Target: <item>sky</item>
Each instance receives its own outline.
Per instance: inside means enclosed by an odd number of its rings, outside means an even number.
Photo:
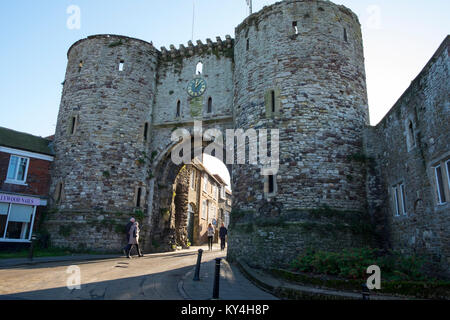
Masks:
[[[0,126],[45,137],[54,134],[67,61],[67,51],[74,42],[93,34],[119,34],[153,42],[156,47],[185,44],[192,38],[193,5],[195,1],[194,43],[197,38],[205,42],[208,37],[214,40],[216,36],[234,35],[234,28],[248,16],[248,8],[245,0],[85,0],[0,0],[0,60],[2,64],[0,75]],[[358,15],[362,27],[369,105],[370,121],[372,125],[377,124],[391,108],[432,56],[450,30],[450,0],[335,0],[334,3],[345,5]],[[278,2],[273,0],[253,0],[253,12],[257,12],[265,6]],[[79,11],[79,25],[72,19],[77,12],[70,9],[75,6]]]

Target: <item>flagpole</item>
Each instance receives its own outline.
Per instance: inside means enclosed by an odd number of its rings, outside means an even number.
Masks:
[[[192,26],[192,30],[191,41],[194,41],[193,37],[194,35],[194,29],[195,13],[195,0],[193,0],[193,11]]]

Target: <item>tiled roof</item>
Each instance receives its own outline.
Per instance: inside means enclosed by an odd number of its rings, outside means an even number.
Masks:
[[[0,146],[12,148],[44,154],[53,156],[54,152],[51,146],[51,140],[44,138],[21,132],[16,131],[2,127],[0,127]]]

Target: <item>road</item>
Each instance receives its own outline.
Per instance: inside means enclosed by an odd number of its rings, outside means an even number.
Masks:
[[[157,300],[182,300],[184,296],[180,293],[179,286],[180,281],[187,273],[192,272],[197,260],[197,250],[193,251],[180,251],[168,253],[150,254],[140,258],[136,257],[129,259],[122,257],[111,259],[88,261],[73,261],[42,263],[34,265],[24,265],[6,269],[0,269],[0,299],[66,300]],[[211,252],[204,251],[202,261],[206,263],[219,257],[224,259],[227,252],[215,250]],[[70,266],[77,266],[80,273],[81,289],[69,289],[66,285],[76,285],[76,274],[67,273]],[[254,287],[250,282],[244,284],[241,279],[240,284],[250,288]],[[260,290],[255,287],[254,290]]]

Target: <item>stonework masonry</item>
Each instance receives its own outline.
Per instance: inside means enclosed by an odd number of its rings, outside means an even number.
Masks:
[[[169,250],[185,240],[184,230],[177,236],[169,224],[184,228],[186,220],[173,204],[177,176],[184,165],[171,162],[171,152],[180,142],[170,139],[177,127],[193,131],[194,121],[201,121],[203,128],[259,130],[279,129],[280,166],[273,178],[261,175],[261,165],[227,164],[232,179],[233,205],[229,234],[228,259],[246,257],[254,266],[285,265],[307,247],[314,246],[329,250],[371,245],[397,247],[420,237],[431,238],[429,245],[445,260],[450,256],[438,242],[448,236],[448,225],[439,231],[437,214],[434,227],[429,225],[413,232],[415,222],[411,216],[393,219],[386,208],[386,185],[393,183],[385,177],[394,177],[381,161],[389,161],[389,170],[400,174],[405,162],[396,161],[403,151],[389,140],[404,137],[400,127],[410,116],[414,127],[428,145],[431,154],[426,154],[426,166],[448,148],[443,137],[448,137],[448,122],[438,118],[442,112],[448,111],[448,98],[434,92],[445,92],[445,71],[441,67],[449,64],[443,55],[429,69],[428,83],[417,83],[405,97],[412,100],[423,99],[430,107],[413,107],[409,102],[401,103],[376,127],[370,127],[369,122],[361,27],[356,15],[345,7],[321,0],[307,1],[283,0],[251,15],[235,28],[235,39],[229,37],[158,49],[148,42],[116,35],[96,35],[76,42],[68,51],[68,63],[55,136],[55,160],[52,166],[51,208],[47,224],[54,245],[119,250],[124,240],[121,228],[133,214],[141,224],[143,248],[147,251]],[[417,207],[434,208],[425,196],[428,181],[412,174],[403,173],[410,199],[423,199]],[[422,144],[408,152],[408,171],[421,172]],[[192,79],[204,79],[206,92],[195,97],[187,94],[187,86]],[[435,109],[437,98],[447,109]],[[437,121],[433,128],[425,127],[431,118]],[[184,208],[187,200],[179,198],[180,206]],[[273,192],[268,192],[268,181],[272,181]],[[387,241],[390,227],[396,230]],[[375,163],[368,161],[368,157],[375,157]],[[60,200],[55,196],[62,189]]]
[[[371,215],[377,218],[379,226],[384,226],[385,238],[392,248],[407,254],[419,253],[427,255],[429,260],[448,272],[450,268],[450,204],[448,196],[446,203],[438,204],[436,177],[433,167],[442,163],[444,193],[448,193],[448,170],[444,163],[450,159],[449,136],[450,128],[449,75],[450,65],[449,54],[450,37],[447,37],[431,59],[390,111],[377,126],[367,128],[364,135],[365,153],[372,163],[372,168],[368,173],[367,187],[369,208]],[[404,187],[404,210],[401,191],[398,195],[400,211],[397,215],[394,188],[402,183]]]

